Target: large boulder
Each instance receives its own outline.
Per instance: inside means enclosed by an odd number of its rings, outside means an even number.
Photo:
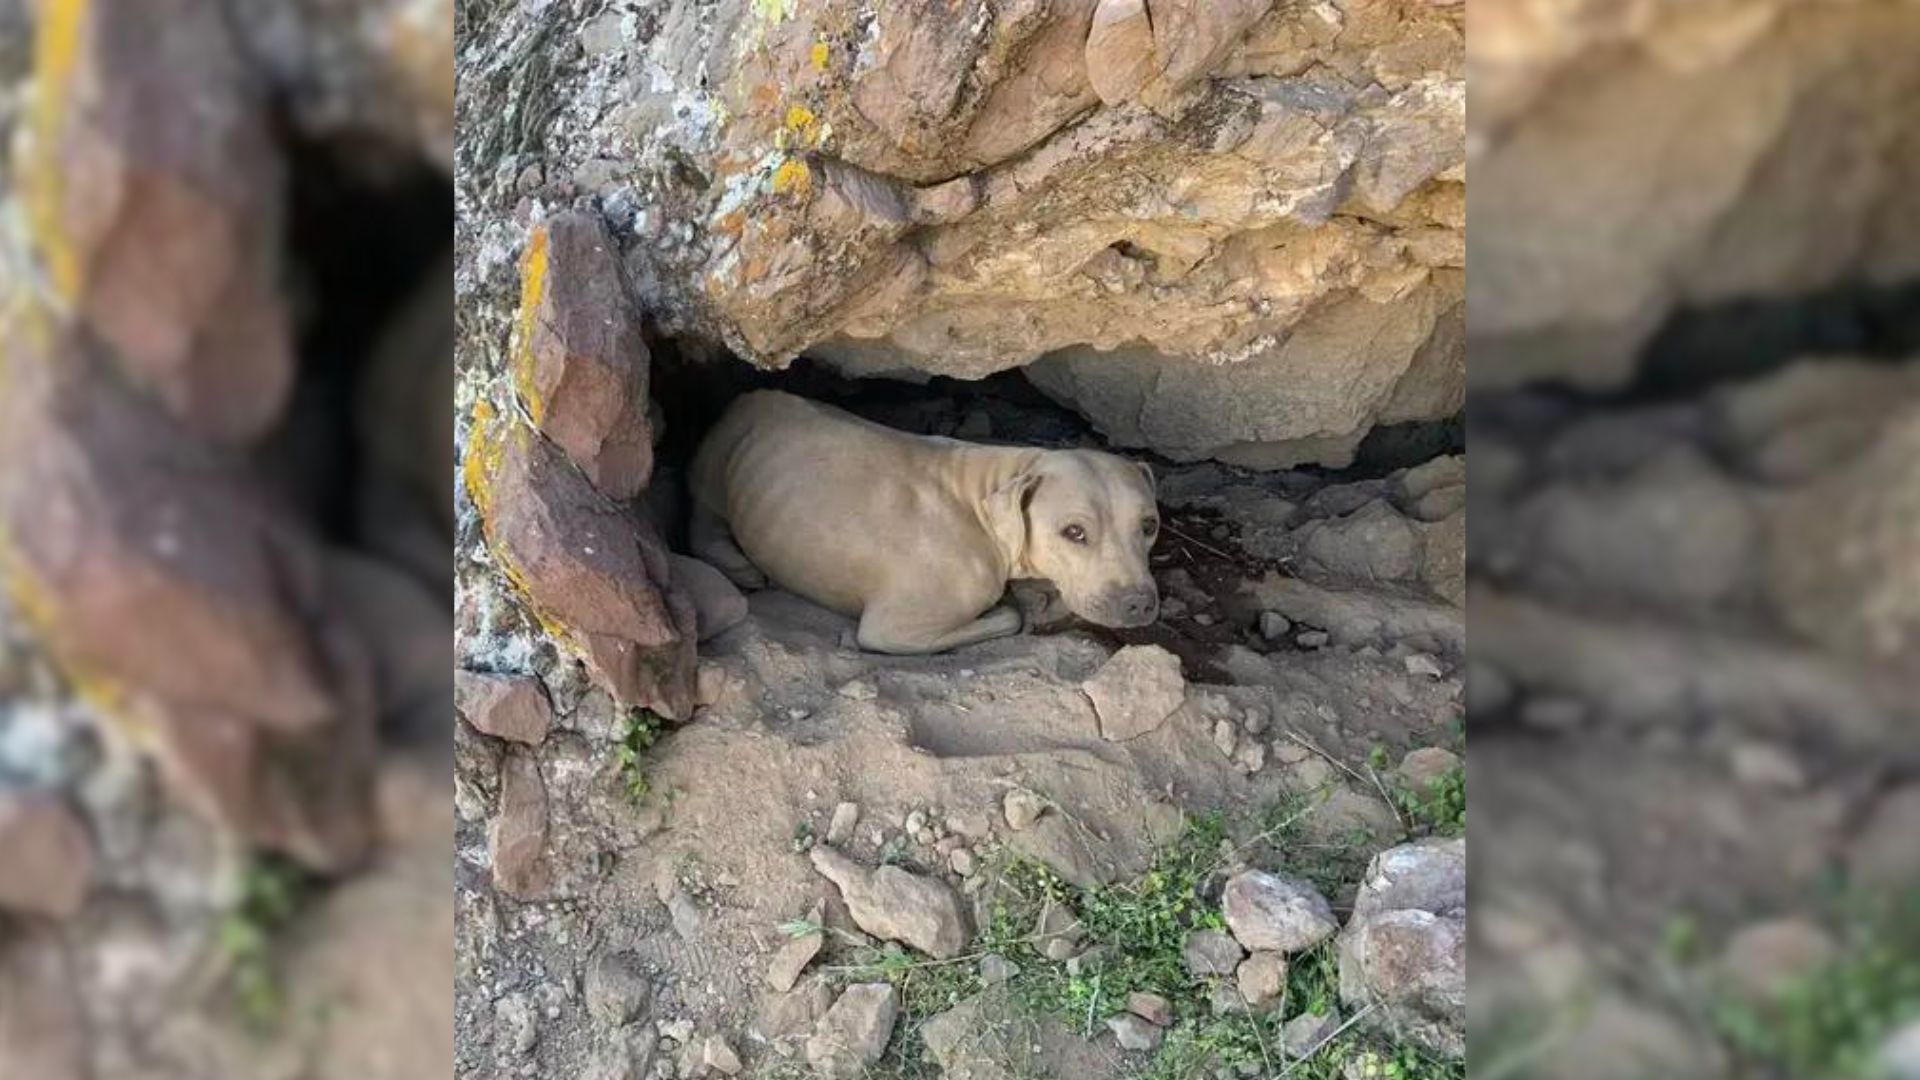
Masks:
[[[1420,841],[1383,851],[1370,862],[1354,903],[1353,914],[1338,938],[1341,998],[1354,1010],[1372,1007],[1376,1022],[1408,1036],[1435,1052],[1458,1058],[1465,1053],[1466,965],[1466,841],[1460,839]]]
[[[1920,92],[1920,11],[1903,4],[1791,4],[1762,0],[1701,4],[1678,0],[1629,5],[1541,5],[1522,0],[1476,2],[1467,50],[1475,129],[1472,255],[1472,377],[1476,385],[1511,385],[1536,377],[1610,388],[1629,379],[1637,353],[1667,316],[1683,307],[1747,298],[1810,295],[1843,282],[1902,280],[1920,272],[1920,215],[1910,197],[1911,177],[1920,157],[1920,127],[1896,121]]]
[[[640,304],[670,333],[717,338],[748,359],[773,368],[806,351],[854,375],[978,377],[1035,362],[1035,381],[1084,412],[1114,440],[1183,458],[1218,456],[1264,468],[1311,460],[1343,464],[1371,425],[1448,416],[1459,408],[1463,374],[1465,94],[1462,8],[1369,0],[1342,5],[1116,0],[954,4],[673,0],[638,18],[575,34],[568,13],[508,7],[462,52],[472,125],[459,178],[474,213],[461,294],[496,296],[512,267],[493,240],[525,227],[513,215],[591,195],[617,229]],[[507,105],[528,92],[521,70],[558,80],[538,89],[568,115],[529,137]],[[524,66],[509,58],[583,43],[578,60]]]

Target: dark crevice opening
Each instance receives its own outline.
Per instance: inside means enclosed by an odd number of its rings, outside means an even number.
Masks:
[[[354,430],[354,405],[359,381],[398,310],[440,265],[449,246],[453,213],[451,185],[446,176],[420,158],[377,145],[340,140],[318,142],[283,133],[289,181],[286,232],[287,269],[299,370],[286,422],[276,437],[276,451],[291,460],[326,465],[294,470],[306,489],[292,493],[328,537],[343,541],[354,533],[357,488],[365,473]]]

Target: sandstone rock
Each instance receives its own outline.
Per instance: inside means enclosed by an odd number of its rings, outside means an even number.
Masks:
[[[1290,953],[1302,951],[1334,935],[1340,927],[1325,899],[1311,884],[1284,874],[1248,870],[1229,879],[1223,891],[1222,905],[1225,918],[1237,942],[1251,950]]]
[[[818,953],[824,944],[824,931],[815,929],[790,938],[781,945],[770,962],[766,976],[767,984],[780,993],[791,991],[806,967]],[[816,905],[808,921],[817,927],[824,925],[824,906]]]
[[[1733,596],[1753,580],[1760,552],[1760,520],[1747,495],[1691,450],[1677,450],[1657,457],[1614,486],[1554,485],[1533,498],[1519,511],[1524,528],[1531,530],[1541,566],[1534,575],[1552,583],[1674,607],[1708,606]]]
[[[809,854],[814,868],[838,887],[856,926],[881,939],[905,943],[937,959],[949,959],[963,952],[970,934],[960,900],[945,884],[889,865],[869,871],[830,847],[816,846]]]
[[[1731,992],[1756,1005],[1767,1001],[1799,979],[1811,974],[1838,957],[1838,948],[1831,935],[1811,920],[1789,916],[1751,923],[1739,929],[1726,944],[1719,969]]]
[[[1714,393],[1707,402],[1717,442],[1726,447],[1745,472],[1774,483],[1797,484],[1849,463],[1870,449],[1889,421],[1920,392],[1920,379],[1908,367],[1827,357],[1803,360],[1773,375],[1732,384]]]
[[[0,909],[24,916],[71,917],[80,911],[93,878],[94,844],[85,825],[69,807],[51,795],[0,792],[0,865],[8,869],[0,878]]]
[[[1068,907],[1049,898],[1043,904],[1033,929],[1034,945],[1048,960],[1063,961],[1080,952],[1084,938],[1084,932],[1078,919]]]
[[[1324,1013],[1305,1012],[1285,1022],[1281,1027],[1280,1042],[1289,1055],[1296,1058],[1305,1057],[1330,1038],[1339,1028],[1341,1021],[1338,1011],[1330,1009]]]
[[[862,1075],[882,1058],[890,1039],[899,1008],[899,990],[888,982],[850,985],[824,1016],[806,1047],[806,1059],[819,1075],[845,1080]]]
[[[856,803],[843,801],[837,804],[832,814],[826,834],[827,843],[831,845],[842,845],[852,838],[860,816],[860,806]]]
[[[1126,1001],[1127,1011],[1161,1028],[1171,1027],[1174,1019],[1174,1013],[1170,1002],[1164,996],[1145,992],[1135,991],[1128,994]]]
[[[992,953],[982,958],[979,967],[981,980],[987,987],[1003,984],[1018,976],[1021,970],[1018,965],[997,953]]]
[[[1466,646],[1466,620],[1461,607],[1373,590],[1328,588],[1305,581],[1271,574],[1252,585],[1257,597],[1297,623],[1324,628],[1332,642],[1345,646],[1386,645],[1404,641],[1430,651],[1456,655],[1463,654]]]
[[[1014,788],[1008,792],[1003,801],[1003,812],[1009,827],[1017,831],[1029,829],[1046,810],[1048,805],[1044,798],[1023,788]]]
[[[738,1075],[744,1067],[742,1061],[729,1043],[718,1035],[709,1037],[705,1040],[702,1052],[702,1065],[709,1070],[727,1076]]]
[[[1426,794],[1434,784],[1462,766],[1461,760],[1457,754],[1442,747],[1425,747],[1411,751],[1405,756],[1395,771],[1411,790],[1422,795]]]
[[[316,537],[260,491],[242,463],[197,443],[192,433],[129,394],[102,366],[98,343],[65,332],[52,337],[42,355],[26,352],[33,340],[11,341],[6,392],[0,396],[0,520],[6,535],[4,584],[52,656],[108,713],[148,731],[169,783],[200,813],[258,847],[283,852],[318,871],[342,871],[364,857],[371,838],[373,748],[379,705],[374,665],[350,618],[326,589],[325,560]],[[153,618],[164,611],[167,632],[155,634]]]
[[[106,0],[77,11],[73,31],[77,54],[68,64],[42,73],[50,81],[44,139],[24,165],[27,184],[39,193],[34,235],[55,292],[101,340],[110,363],[198,437],[237,443],[256,440],[281,416],[293,385],[292,329],[280,285],[285,182],[264,86],[250,69],[223,8],[211,0]],[[187,100],[196,104],[190,117],[180,107]]]
[[[670,556],[672,585],[687,596],[695,610],[699,641],[704,642],[730,629],[746,619],[749,612],[747,600],[721,572],[701,560],[676,554]]]
[[[1862,655],[1910,667],[1920,656],[1920,485],[1913,483],[1912,464],[1920,450],[1920,388],[1907,394],[1869,447],[1856,460],[1791,493],[1774,505],[1766,523],[1765,589],[1777,617],[1809,640],[1850,655]],[[1834,536],[1846,537],[1844,544],[1832,543]]]
[[[1244,954],[1240,944],[1229,934],[1215,930],[1197,930],[1188,935],[1183,947],[1183,958],[1190,973],[1197,977],[1234,975]]]
[[[1346,457],[1371,425],[1453,414],[1463,385],[1464,141],[1463,15],[1457,6],[1368,3],[1337,11],[1253,1],[1146,5],[1133,0],[1003,6],[886,4],[864,14],[871,38],[851,34],[843,2],[810,0],[773,8],[729,0],[716,9],[669,2],[650,18],[651,39],[581,57],[584,123],[554,126],[543,156],[568,168],[608,156],[635,181],[604,193],[634,224],[628,259],[641,304],[675,334],[694,329],[771,368],[804,351],[844,370],[978,377],[1031,362],[1073,370],[1064,393],[1115,402],[1086,408],[1110,432],[1136,425],[1121,400],[1166,376],[1145,420],[1156,448],[1179,455],[1219,453],[1265,464]],[[498,22],[470,63],[496,71],[533,39],[537,21],[516,11]],[[509,86],[477,88],[473,146],[511,146]],[[513,204],[516,167],[476,171],[474,204]],[[636,62],[653,74],[646,101],[618,90]],[[563,19],[571,45],[594,16]],[[483,278],[493,270],[478,260],[462,272]]]
[[[85,1080],[93,1074],[89,1062],[87,1025],[71,962],[56,932],[29,925],[24,931],[13,932],[0,948],[0,1006],[0,1076],[12,1080]]]
[[[519,335],[513,359],[514,386],[535,425],[559,446],[601,492],[614,499],[631,499],[645,488],[652,469],[653,435],[648,421],[649,357],[626,287],[616,245],[597,216],[573,210],[535,227],[522,254]]]
[[[1288,965],[1285,957],[1277,952],[1256,952],[1240,963],[1236,971],[1236,984],[1244,1001],[1249,1005],[1257,1008],[1282,995],[1286,988]]]
[[[549,633],[581,655],[597,680],[622,704],[645,706],[672,720],[690,716],[694,694],[696,617],[690,601],[670,588],[670,564],[665,546],[642,519],[598,493],[553,445],[525,426],[479,408],[463,468],[467,489],[483,516],[488,543]]]
[[[1344,579],[1361,582],[1409,580],[1417,576],[1422,566],[1421,534],[1385,500],[1377,500],[1344,517],[1309,523],[1298,532],[1302,554],[1325,573]]]
[[[1438,1054],[1457,1057],[1463,1054],[1466,977],[1466,851],[1464,839],[1422,841],[1389,849],[1371,860],[1354,903],[1354,912],[1339,938],[1341,998],[1351,1007],[1373,1006],[1382,1021]]]
[[[1184,703],[1186,687],[1178,658],[1159,646],[1124,646],[1083,687],[1098,716],[1102,736],[1111,741],[1125,741],[1153,731]]]
[[[1457,916],[1465,911],[1467,900],[1466,840],[1457,839],[1430,839],[1386,849],[1370,861],[1355,900],[1354,916],[1364,917],[1384,910],[1416,909]]]
[[[1163,1036],[1161,1028],[1132,1013],[1123,1013],[1106,1019],[1107,1026],[1113,1033],[1120,1047],[1125,1050],[1139,1052],[1151,1051],[1157,1048]]]
[[[502,766],[498,814],[488,832],[494,887],[521,900],[536,899],[548,886],[551,872],[546,857],[548,800],[538,761],[525,753],[508,754]]]
[[[811,1035],[834,1001],[833,991],[822,978],[816,977],[802,980],[792,992],[768,994],[761,997],[749,1034],[756,1041],[765,1040],[780,1057],[792,1057],[803,1052],[805,1042]]]
[[[506,676],[461,670],[456,677],[455,705],[458,712],[478,731],[498,738],[535,746],[545,739],[552,722],[552,707],[544,687],[537,679],[526,676]]]
[[[1641,348],[1675,309],[1749,297],[1817,294],[1842,282],[1910,278],[1916,269],[1920,217],[1904,209],[1904,162],[1913,160],[1917,136],[1905,128],[1850,133],[1843,117],[1875,114],[1911,99],[1920,76],[1899,61],[1920,44],[1920,28],[1905,12],[1856,8],[1808,11],[1773,4],[1663,5],[1637,13],[1548,11],[1510,0],[1475,10],[1468,52],[1475,132],[1489,134],[1473,160],[1474,270],[1471,279],[1473,381],[1506,387],[1534,377],[1616,388],[1630,379]],[[1605,241],[1571,252],[1546,237],[1566,238],[1579,222],[1615,222]],[[1809,161],[1854,162],[1846,198],[1835,198],[1829,172],[1794,167]],[[1880,73],[1833,90],[1839,71]],[[1710,147],[1690,139],[1705,130],[1721,133]],[[1798,223],[1791,231],[1768,227],[1780,220]]]
[[[1116,1075],[1121,1071],[1120,1053],[1111,1041],[1085,1039],[1055,1016],[1035,1016],[1021,1005],[1004,986],[983,992],[927,1020],[919,1029],[930,1059],[939,1066],[947,1080],[1016,1080],[1024,1076],[1093,1077]]]
[[[1350,463],[1361,440],[1374,423],[1447,416],[1461,407],[1459,327],[1462,321],[1458,277],[1444,276],[1383,303],[1351,296],[1310,308],[1299,316],[1289,334],[1268,333],[1231,352],[1232,366],[1211,368],[1186,364],[1161,349],[1137,345],[1068,347],[1051,353],[1024,369],[1029,379],[1051,396],[1088,416],[1104,436],[1118,445],[1149,448],[1178,462],[1210,457],[1248,468],[1278,469],[1311,462],[1340,468]]]

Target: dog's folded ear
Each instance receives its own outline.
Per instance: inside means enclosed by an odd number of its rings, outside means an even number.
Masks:
[[[1145,479],[1149,493],[1157,497],[1157,482],[1150,463],[1142,461],[1132,462]]]
[[[1006,560],[1010,576],[1017,576],[1026,559],[1029,536],[1028,508],[1043,477],[1038,472],[1023,470],[1003,484],[988,497],[983,516],[996,544]]]

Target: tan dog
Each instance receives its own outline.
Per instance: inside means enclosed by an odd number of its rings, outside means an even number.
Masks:
[[[1019,632],[1020,612],[1000,602],[1010,580],[1036,578],[1054,582],[1070,611],[1097,624],[1116,627],[1146,626],[1158,615],[1158,595],[1147,564],[1158,522],[1149,468],[1106,453],[978,446],[950,439],[908,435],[788,394],[763,390],[738,398],[704,441],[692,466],[692,550],[746,589],[773,583],[859,620],[858,643],[868,650],[903,654],[936,652]]]

